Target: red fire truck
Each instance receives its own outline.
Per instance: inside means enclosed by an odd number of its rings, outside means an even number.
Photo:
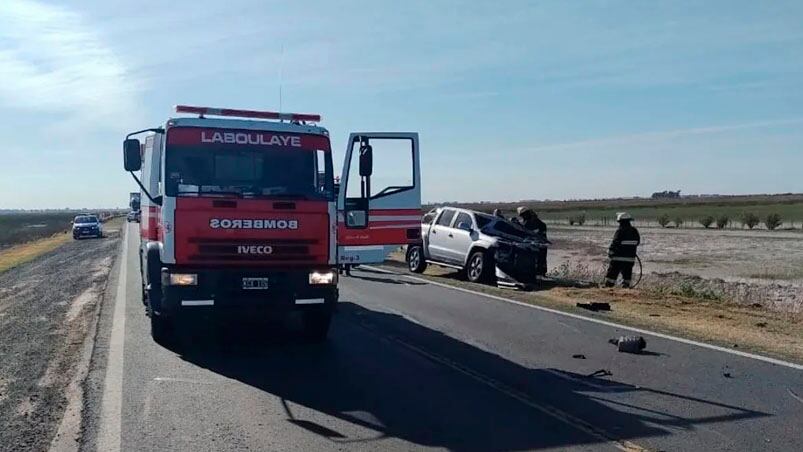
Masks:
[[[214,316],[229,313],[255,315],[300,311],[305,333],[313,340],[325,340],[338,294],[338,265],[382,262],[393,248],[420,240],[420,163],[417,133],[352,133],[349,137],[338,190],[334,186],[334,168],[328,130],[315,124],[321,121],[318,115],[182,106],[175,108],[183,116],[169,119],[164,126],[132,132],[124,141],[124,166],[141,188],[140,256],[143,299],[150,319],[152,336],[158,343],[174,339],[176,323],[201,312]],[[142,134],[143,141],[133,137]]]

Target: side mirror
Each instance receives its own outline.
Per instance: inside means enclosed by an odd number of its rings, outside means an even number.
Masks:
[[[372,147],[366,142],[362,142],[359,151],[359,170],[360,176],[365,177],[370,177],[372,174],[372,166],[373,161],[372,154]]]
[[[140,170],[142,165],[140,141],[137,139],[126,139],[124,142],[124,169],[131,172]]]
[[[472,231],[472,228],[470,224],[466,222],[461,222],[457,225],[457,229],[464,230],[470,232]]]

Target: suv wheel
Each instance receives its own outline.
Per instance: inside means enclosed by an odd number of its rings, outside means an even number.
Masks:
[[[493,273],[493,264],[486,254],[485,250],[477,250],[472,253],[466,266],[465,271],[467,279],[472,282],[487,282],[491,280],[491,276]]]
[[[408,247],[406,259],[408,266],[409,270],[414,273],[423,273],[427,267],[427,263],[424,257],[423,252],[423,248],[417,244],[412,246]]]

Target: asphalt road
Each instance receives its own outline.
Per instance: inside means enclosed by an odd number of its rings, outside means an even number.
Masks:
[[[523,450],[551,448],[565,450],[803,450],[803,370],[647,335],[648,353],[640,355],[619,354],[607,341],[628,331],[366,269],[341,280],[341,302],[327,344],[304,344],[292,334],[292,326],[269,325],[224,331],[207,324],[190,331],[175,352],[157,345],[150,338],[139,294],[135,232],[130,228],[124,258],[117,260],[123,271],[113,287],[116,293],[104,308],[89,387],[87,431],[84,450],[403,450],[431,448],[457,450]]]

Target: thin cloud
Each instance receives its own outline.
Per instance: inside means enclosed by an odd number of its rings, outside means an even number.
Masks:
[[[765,120],[738,124],[681,129],[666,131],[642,133],[611,137],[545,145],[527,149],[528,152],[579,149],[584,149],[614,145],[624,145],[638,143],[661,141],[681,137],[697,135],[713,134],[737,130],[751,129],[780,126],[803,124],[803,118],[788,118],[786,119]]]
[[[0,4],[0,98],[10,107],[25,111],[64,114],[66,120],[81,118],[102,118],[112,115],[130,115],[137,109],[136,94],[141,87],[128,76],[128,68],[79,13],[62,7],[31,0],[3,0]]]

